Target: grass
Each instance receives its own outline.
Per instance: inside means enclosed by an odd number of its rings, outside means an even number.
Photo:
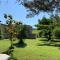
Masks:
[[[59,47],[51,46],[44,45],[42,46],[38,46],[38,44],[42,44],[43,43],[42,39],[43,40],[42,38],[38,38],[36,39],[27,39],[24,41],[27,45],[23,48],[24,47],[15,47],[14,52],[13,51],[14,57],[15,57],[19,60],[60,60],[60,51]],[[10,45],[10,41],[8,40],[0,40],[0,53],[4,52]]]
[[[41,31],[39,30],[32,30],[33,35],[34,34],[37,34]]]

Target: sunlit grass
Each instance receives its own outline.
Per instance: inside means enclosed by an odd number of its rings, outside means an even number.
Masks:
[[[23,41],[27,44],[24,48],[22,47],[15,47],[14,52],[13,51],[14,57],[15,57],[19,60],[60,60],[60,51],[59,47],[51,46],[45,46],[47,45],[42,46],[38,46],[38,44],[40,44],[44,42],[40,40],[44,40],[42,38],[38,38],[36,39],[27,39]],[[0,53],[6,50],[10,45],[10,41],[8,40],[0,40]]]

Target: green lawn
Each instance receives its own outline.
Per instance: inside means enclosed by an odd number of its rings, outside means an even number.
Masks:
[[[32,30],[33,35],[34,34],[37,34],[41,31],[39,30]]]
[[[15,47],[14,52],[13,51],[14,57],[15,57],[19,60],[60,60],[60,51],[59,47],[51,46],[42,45],[44,46],[38,46],[38,45],[43,43],[44,42],[40,40],[43,40],[40,38],[36,38],[38,39],[31,39],[33,40],[29,39],[30,40],[26,39],[25,42],[27,45],[24,47]],[[10,45],[10,41],[8,40],[0,40],[0,53],[4,52]]]

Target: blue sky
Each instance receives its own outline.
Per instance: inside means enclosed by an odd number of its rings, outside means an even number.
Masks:
[[[28,13],[26,9],[26,8],[21,5],[20,6],[17,2],[16,4],[16,0],[8,0],[10,1],[5,0],[1,0],[2,3],[0,5],[0,19],[2,22],[3,23],[7,22],[6,21],[4,18],[4,13],[11,14],[12,15],[14,20],[23,22],[25,24],[30,25],[34,27],[34,25],[38,23],[38,19],[41,19],[43,16],[48,17],[49,17],[49,15],[45,13],[40,13],[40,14],[35,16],[32,18],[26,18],[26,14]],[[7,4],[7,2],[8,2],[8,3]]]

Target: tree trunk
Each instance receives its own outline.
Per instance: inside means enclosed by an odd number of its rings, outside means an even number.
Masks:
[[[22,38],[21,40],[20,38],[19,43],[19,44],[23,44],[24,43]]]

